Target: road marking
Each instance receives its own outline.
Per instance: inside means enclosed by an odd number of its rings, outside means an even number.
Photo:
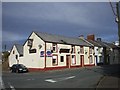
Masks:
[[[11,90],[15,90],[14,86],[10,85]]]
[[[14,86],[12,86],[9,82],[8,84],[11,90],[15,90]]]
[[[75,76],[69,76],[71,77],[66,77],[65,80],[75,78]]]
[[[53,83],[66,80],[70,79],[75,78],[75,76],[71,76],[69,77],[65,77],[52,79],[46,79],[45,81]]]
[[[57,81],[50,79],[49,79],[45,80],[45,81],[53,83],[57,82]]]

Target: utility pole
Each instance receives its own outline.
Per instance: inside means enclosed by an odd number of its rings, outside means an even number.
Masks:
[[[117,16],[116,21],[118,24],[118,31],[119,43],[119,47],[120,45],[120,13],[119,9],[120,5],[119,6],[120,2],[120,1],[116,3],[116,8]]]
[[[119,43],[119,47],[120,45],[120,11],[119,13],[120,8],[119,10],[120,5],[120,1],[116,3],[116,7],[117,15],[116,21],[118,24],[118,31]],[[118,57],[119,61],[117,62],[120,63],[120,54]],[[120,53],[120,47],[119,49],[119,55]]]

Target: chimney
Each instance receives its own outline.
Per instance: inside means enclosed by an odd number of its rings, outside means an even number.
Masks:
[[[84,36],[82,35],[79,36],[80,39],[84,39]]]
[[[87,40],[93,40],[94,42],[95,38],[95,35],[93,33],[92,35],[88,35],[87,38]]]
[[[101,41],[101,38],[97,38],[97,41]]]

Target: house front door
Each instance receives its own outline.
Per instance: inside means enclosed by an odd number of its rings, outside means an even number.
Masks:
[[[70,55],[66,55],[66,65],[69,69],[70,67]]]
[[[80,55],[80,57],[81,67],[85,66],[84,65],[84,55]]]

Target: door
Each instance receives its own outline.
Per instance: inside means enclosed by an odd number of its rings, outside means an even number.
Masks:
[[[70,67],[70,55],[66,55],[66,65],[69,69]]]
[[[85,66],[84,65],[84,55],[80,55],[80,57],[81,67]]]
[[[96,55],[95,58],[96,65],[98,65],[99,61],[98,62],[98,57]]]

